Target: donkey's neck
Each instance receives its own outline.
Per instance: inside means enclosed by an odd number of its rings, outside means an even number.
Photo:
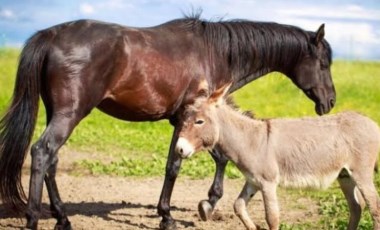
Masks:
[[[217,142],[217,148],[221,150],[224,155],[228,158],[237,164],[240,154],[246,153],[247,151],[254,152],[255,148],[259,148],[262,146],[262,142],[267,142],[267,129],[266,124],[264,121],[252,119],[232,109],[227,106],[219,106],[217,113],[218,123],[220,128],[219,131],[219,138]]]

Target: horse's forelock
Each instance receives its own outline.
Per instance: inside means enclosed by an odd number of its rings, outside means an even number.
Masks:
[[[331,66],[332,62],[332,57],[333,53],[330,45],[324,38],[323,42],[323,46],[324,46],[327,53],[329,65],[330,64]]]
[[[330,45],[327,41],[326,39],[322,39],[321,44],[323,47],[327,60],[330,66],[332,63],[332,50]],[[313,56],[317,57],[317,49],[314,43],[314,39],[316,35],[316,32],[309,31],[308,33],[307,31],[309,38],[309,45],[308,43],[309,49],[310,51]]]

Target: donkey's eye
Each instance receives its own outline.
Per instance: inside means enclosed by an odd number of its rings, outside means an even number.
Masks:
[[[199,119],[195,121],[195,124],[200,125],[204,123],[204,120],[200,119]]]

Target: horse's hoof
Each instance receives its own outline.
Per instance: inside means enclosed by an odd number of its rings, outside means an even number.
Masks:
[[[60,225],[56,224],[54,228],[54,230],[72,230],[71,223],[69,221],[65,222],[66,223]]]
[[[170,220],[166,221],[161,221],[159,226],[160,228],[160,230],[177,230],[176,222],[173,220]]]
[[[210,220],[212,216],[213,211],[213,207],[212,206],[209,202],[208,200],[203,200],[199,202],[198,207],[198,211],[201,218],[204,221]]]
[[[30,223],[28,222],[25,228],[22,229],[27,230],[37,230],[37,226],[38,226],[37,222],[33,223]]]
[[[37,228],[32,228],[27,226],[21,229],[25,230],[37,230]]]

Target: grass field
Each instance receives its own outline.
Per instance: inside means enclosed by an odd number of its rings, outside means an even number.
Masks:
[[[134,123],[121,121],[105,115],[94,109],[91,114],[80,123],[66,144],[67,148],[79,152],[91,152],[95,151],[113,157],[115,161],[105,164],[98,160],[94,159],[78,162],[78,167],[85,167],[95,174],[106,174],[128,176],[163,176],[168,148],[171,137],[172,128],[167,121]],[[313,103],[283,75],[276,73],[266,76],[249,84],[234,94],[235,99],[238,105],[247,110],[253,110],[256,116],[260,118],[269,117],[286,117],[315,116]],[[372,118],[380,124],[380,62],[335,61],[332,67],[332,73],[337,93],[337,101],[336,106],[331,113],[347,110],[354,110],[362,112]],[[329,218],[321,220],[326,229],[344,229],[347,211],[343,197],[335,185],[333,192],[335,198],[331,201],[331,192],[308,192],[294,191],[294,193],[301,193],[321,200],[321,213],[328,213]],[[3,114],[11,98],[17,66],[18,50],[6,49],[0,49],[0,114]],[[214,164],[209,154],[199,154],[191,159],[184,161],[180,174],[194,178],[201,178],[214,175]],[[45,119],[44,110],[40,109],[38,124],[35,134],[35,140],[43,130]],[[241,177],[241,173],[229,164],[226,175],[231,178]],[[371,222],[367,211],[366,216],[361,223],[361,229],[369,229]],[[282,229],[307,229],[306,225],[300,226],[283,226]],[[377,186],[379,186],[380,176],[376,175]]]

